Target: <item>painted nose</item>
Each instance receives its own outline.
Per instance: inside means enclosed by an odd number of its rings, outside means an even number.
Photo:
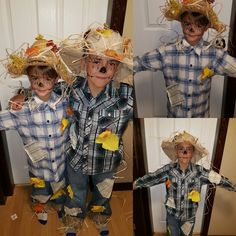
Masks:
[[[99,72],[104,73],[106,73],[107,72],[106,67],[103,66],[100,70]]]
[[[43,83],[41,82],[39,82],[38,85],[40,87],[44,87]]]
[[[193,27],[190,27],[189,31],[191,32],[195,32],[194,31]]]
[[[187,150],[184,150],[183,154],[187,154]]]

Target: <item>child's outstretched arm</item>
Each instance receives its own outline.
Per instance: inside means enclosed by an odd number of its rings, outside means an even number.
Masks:
[[[204,169],[204,182],[208,184],[210,183],[224,188],[230,191],[235,191],[236,193],[236,185],[233,183],[227,178],[219,174],[212,170],[208,170]]]
[[[133,68],[134,72],[146,71],[147,70],[153,71],[162,70],[163,66],[163,59],[162,61],[163,56],[159,50],[155,49],[155,50],[146,53],[142,56],[138,56],[134,57],[134,63]],[[163,51],[164,53],[164,50]]]
[[[222,75],[230,76],[232,77],[236,77],[236,58],[233,57],[228,54],[228,52],[224,51],[218,51],[216,58],[216,63],[214,67],[215,67],[215,74]]]
[[[142,177],[141,177],[134,181],[133,185],[133,189],[135,189],[145,187],[149,187],[163,183],[164,183],[167,181],[168,177],[169,165],[167,165],[159,169],[154,172],[150,173],[147,174]]]

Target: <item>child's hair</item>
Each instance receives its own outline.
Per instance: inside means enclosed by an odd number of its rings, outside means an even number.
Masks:
[[[208,18],[204,15],[198,12],[192,12],[187,11],[183,12],[180,16],[180,20],[182,21],[184,17],[188,16],[192,16],[195,19],[196,23],[202,26],[206,26],[210,23],[209,22]]]
[[[27,75],[34,70],[35,72],[39,71],[37,72],[42,72],[44,76],[45,75],[48,76],[48,77],[56,79],[58,76],[58,74],[55,69],[49,66],[39,65],[32,65],[28,67],[27,67],[26,71]]]

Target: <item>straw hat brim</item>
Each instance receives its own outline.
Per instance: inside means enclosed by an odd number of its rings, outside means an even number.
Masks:
[[[118,83],[123,82],[133,85],[133,79],[131,79],[133,76],[133,58],[124,57],[122,60],[117,59],[119,58],[110,57],[105,54],[101,52],[84,52],[81,48],[81,50],[76,48],[70,47],[63,47],[63,44],[62,47],[59,53],[60,56],[71,72],[76,76],[83,74],[85,69],[83,59],[84,59],[90,55],[97,56],[110,60],[115,60],[119,62],[120,62],[120,64],[118,68],[118,71],[112,80],[116,80]]]
[[[164,152],[171,160],[171,161],[175,162],[177,160],[176,147],[179,143],[171,141],[163,141],[161,145],[162,148]],[[201,145],[202,144],[190,142],[188,141],[192,146],[193,144],[194,149],[192,159],[192,161],[196,163],[197,162],[204,157],[208,155],[208,151]]]
[[[176,20],[181,22],[180,16],[185,12],[198,12],[207,17],[210,23],[210,28],[215,29],[218,33],[222,33],[226,30],[226,26],[220,21],[219,20],[217,14],[214,12],[213,7],[207,0],[193,0],[188,2],[190,3],[180,3],[179,1],[173,0],[175,1],[169,1],[162,9],[163,14],[166,19],[171,21],[172,20]]]

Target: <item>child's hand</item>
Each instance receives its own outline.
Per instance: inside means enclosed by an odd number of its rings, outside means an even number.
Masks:
[[[23,94],[19,94],[15,96],[10,99],[9,104],[10,109],[17,111],[21,110],[24,103],[25,97],[25,95]]]

